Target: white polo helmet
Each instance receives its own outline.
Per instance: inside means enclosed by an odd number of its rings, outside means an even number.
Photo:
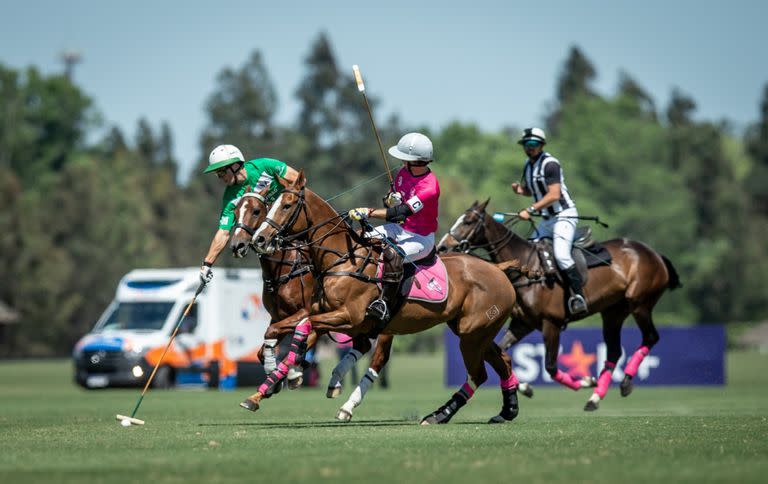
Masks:
[[[406,161],[420,161],[429,162],[433,161],[433,146],[431,140],[426,136],[419,133],[413,132],[402,136],[397,145],[388,149],[389,154],[396,158]]]
[[[542,144],[546,144],[546,136],[544,130],[536,127],[524,129],[521,138],[518,142],[518,144],[523,144],[527,141],[537,141]]]
[[[209,173],[237,162],[243,162],[245,161],[241,151],[233,145],[224,144],[226,145],[220,145],[213,149],[209,156],[209,164],[203,173]]]

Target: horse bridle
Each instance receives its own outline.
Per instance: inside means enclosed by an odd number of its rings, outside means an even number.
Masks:
[[[301,210],[306,213],[305,192],[304,186],[300,190],[296,191],[297,190],[284,189],[283,193],[290,193],[296,195],[298,199],[295,210],[291,214],[287,222],[282,226],[278,224],[268,216],[263,221],[272,227],[277,231],[274,236],[275,242],[278,247],[282,246],[285,242],[297,238],[298,234],[287,237],[284,236],[285,232],[290,231],[298,219]],[[252,235],[252,240],[253,242],[254,235]],[[308,219],[308,225],[311,225]]]
[[[463,238],[459,238],[452,227],[448,232],[459,244],[454,247],[452,251],[468,254],[477,249],[481,249],[492,248],[487,252],[492,255],[499,251],[502,245],[511,239],[513,233],[509,231],[497,241],[489,242],[477,245],[472,245],[472,240],[476,237],[481,235],[485,230],[485,222],[487,214],[484,210],[481,212],[472,207],[468,212],[475,214],[478,218],[478,220],[469,232]]]
[[[254,192],[249,192],[242,195],[237,201],[236,206],[239,204],[240,199],[250,197],[256,198],[258,200],[263,204],[266,209],[267,205],[267,202],[265,197],[258,193]],[[233,230],[239,229],[243,230],[251,236],[252,240],[255,233],[256,227],[252,228],[240,222],[238,222],[233,225]]]

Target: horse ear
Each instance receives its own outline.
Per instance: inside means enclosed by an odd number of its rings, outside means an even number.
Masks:
[[[481,210],[481,211],[485,211],[486,208],[490,200],[490,197],[477,208]]]
[[[302,187],[306,184],[306,180],[304,172],[304,168],[300,169],[297,177],[295,183],[294,181],[294,186],[298,186]]]

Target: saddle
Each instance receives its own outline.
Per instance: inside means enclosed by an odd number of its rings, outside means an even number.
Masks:
[[[575,231],[572,249],[572,256],[584,284],[586,285],[590,268],[611,264],[612,259],[608,250],[593,238],[591,227],[587,226],[579,226]],[[566,280],[558,268],[554,258],[553,243],[551,238],[541,238],[535,244],[545,275],[548,280],[553,282],[559,276],[561,280]]]

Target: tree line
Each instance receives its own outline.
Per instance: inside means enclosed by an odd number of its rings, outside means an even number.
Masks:
[[[278,124],[275,119],[279,104],[273,81],[258,49],[239,66],[222,68],[204,107],[208,120],[199,141],[199,159],[187,182],[180,183],[171,127],[163,122],[157,130],[147,119],[140,119],[132,136],[113,126],[102,140],[88,141],[100,124],[100,113],[86,92],[62,75],[43,76],[35,67],[18,70],[0,64],[0,274],[0,299],[20,313],[21,320],[0,349],[2,356],[67,355],[77,338],[87,331],[112,297],[118,279],[131,268],[197,266],[216,227],[222,187],[213,176],[200,176],[211,147],[224,142],[237,145],[249,157],[270,156],[306,170],[312,189],[329,198],[383,173],[380,155],[362,102],[349,70],[338,65],[329,36],[320,33],[304,58],[305,74],[295,93],[301,108],[293,124]],[[551,140],[547,149],[562,161],[568,186],[583,214],[597,215],[611,224],[609,229],[594,228],[598,238],[628,237],[644,241],[670,258],[676,265],[686,287],[663,298],[656,323],[725,322],[764,319],[768,225],[768,83],[754,121],[742,136],[726,121],[697,121],[695,100],[678,88],[663,108],[627,73],[622,74],[614,95],[600,95],[593,86],[598,72],[580,48],[574,46],[566,55],[544,126]],[[490,197],[492,210],[516,211],[530,203],[511,192],[508,184],[520,177],[524,156],[516,142],[521,126],[488,133],[471,124],[454,122],[433,131],[423,126],[404,126],[396,114],[377,121],[384,144],[394,144],[405,131],[420,130],[433,139],[437,161],[433,165],[442,187],[440,236],[473,201]],[[333,200],[337,208],[380,203],[386,184],[383,178]],[[238,262],[226,256],[218,266],[258,265],[254,257]],[[377,98],[368,97],[376,113]]]

